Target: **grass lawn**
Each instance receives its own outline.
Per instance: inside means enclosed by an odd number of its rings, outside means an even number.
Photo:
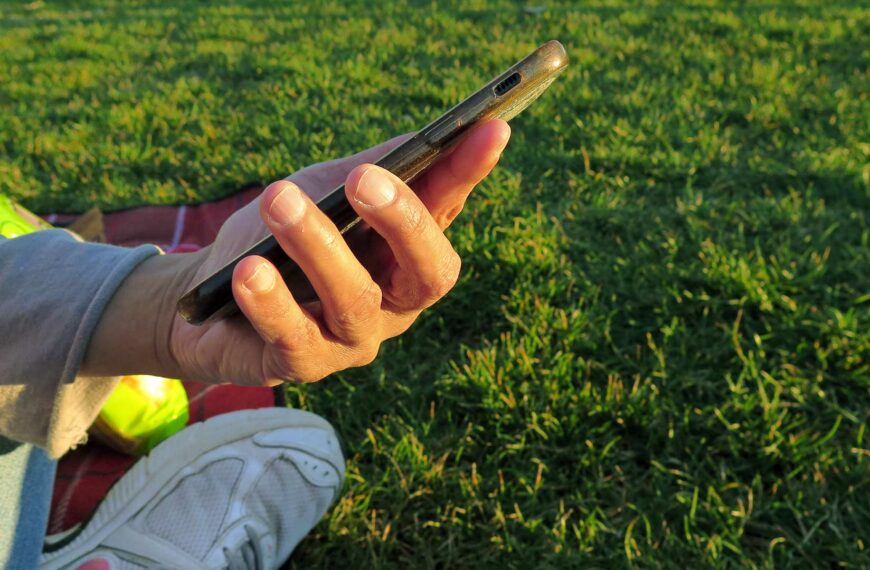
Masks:
[[[249,180],[271,181],[310,163],[347,154],[425,123],[543,40],[561,39],[574,63],[541,100],[513,122],[514,137],[502,161],[449,233],[466,263],[457,289],[401,339],[388,342],[374,365],[288,392],[294,405],[317,412],[335,423],[348,455],[348,481],[338,505],[294,554],[293,567],[492,568],[655,567],[870,568],[870,228],[870,9],[856,2],[768,4],[700,2],[690,8],[620,2],[446,2],[282,4],[254,0],[227,7],[189,1],[166,4],[120,1],[66,3],[0,3],[0,189],[40,212],[201,201],[225,195]]]

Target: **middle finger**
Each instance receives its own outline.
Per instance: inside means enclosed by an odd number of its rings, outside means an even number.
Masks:
[[[380,339],[381,290],[353,254],[336,227],[296,185],[286,180],[273,183],[265,192],[261,204],[261,215],[277,240],[289,257],[295,261],[309,279],[321,302],[325,322],[330,332],[346,344],[366,347]]]

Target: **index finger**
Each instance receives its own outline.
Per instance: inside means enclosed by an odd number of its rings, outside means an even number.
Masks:
[[[461,210],[467,197],[474,187],[490,173],[497,163],[510,137],[510,128],[505,121],[495,119],[477,126],[445,157],[440,160],[411,185],[414,190],[442,229],[448,226]]]

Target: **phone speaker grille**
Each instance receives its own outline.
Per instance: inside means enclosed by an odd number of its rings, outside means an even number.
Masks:
[[[521,82],[521,77],[518,72],[511,75],[499,83],[494,87],[494,91],[497,96],[503,95],[512,89]]]

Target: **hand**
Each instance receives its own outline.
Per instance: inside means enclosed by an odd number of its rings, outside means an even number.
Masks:
[[[318,380],[336,371],[372,362],[382,341],[405,331],[423,310],[442,297],[453,286],[459,274],[460,260],[442,231],[459,214],[471,189],[493,169],[509,137],[509,126],[500,120],[478,126],[455,150],[414,183],[414,191],[390,173],[369,163],[400,143],[399,138],[353,157],[312,166],[269,186],[256,201],[235,213],[223,226],[213,245],[195,254],[162,256],[146,262],[130,276],[131,288],[144,289],[156,282],[162,292],[153,324],[152,347],[138,340],[138,345],[148,356],[138,363],[111,354],[125,336],[125,326],[141,337],[142,326],[130,327],[131,316],[112,318],[127,311],[142,312],[126,282],[110,305],[93,338],[82,370],[95,374],[146,372],[207,382],[230,382],[249,385],[273,385],[285,381],[308,382]],[[309,278],[320,300],[303,306],[296,302],[272,264],[254,255],[239,262],[233,276],[233,294],[243,314],[199,327],[190,325],[175,315],[175,301],[184,292],[270,232]],[[364,254],[360,263],[347,242],[304,192],[316,199],[345,180],[348,200],[363,220],[374,230],[356,237]]]

